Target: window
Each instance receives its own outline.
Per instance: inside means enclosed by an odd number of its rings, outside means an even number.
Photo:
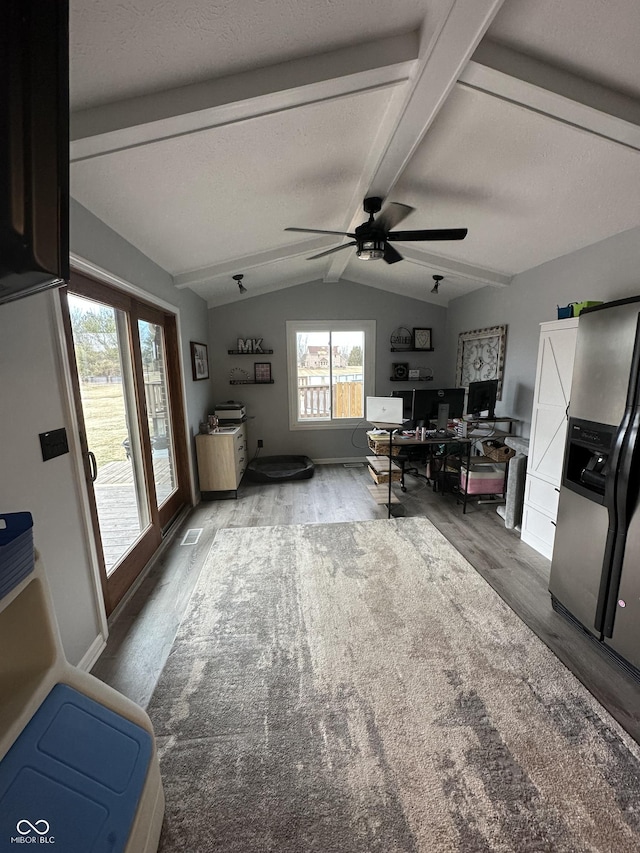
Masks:
[[[375,379],[375,321],[287,321],[287,341],[290,423],[291,429],[350,428],[364,418],[365,397],[374,395]]]

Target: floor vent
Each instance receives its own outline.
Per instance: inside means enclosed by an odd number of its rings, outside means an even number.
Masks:
[[[346,462],[348,463],[343,463],[343,467],[346,468],[360,468],[364,467],[364,463],[362,462]]]
[[[203,531],[202,527],[198,529],[189,529],[186,533],[180,545],[196,545]]]

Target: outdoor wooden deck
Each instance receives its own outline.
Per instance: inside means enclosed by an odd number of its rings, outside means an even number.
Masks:
[[[109,462],[100,468],[94,486],[107,572],[109,574],[117,563],[124,555],[140,535],[141,527],[136,498],[136,493],[131,460]],[[173,490],[173,476],[170,458],[160,457],[153,460],[158,503],[162,504]]]

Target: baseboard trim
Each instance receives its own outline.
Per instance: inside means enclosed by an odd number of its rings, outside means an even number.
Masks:
[[[363,455],[359,456],[319,459],[312,459],[316,465],[335,464],[341,464],[351,462],[366,462],[366,454],[363,450]]]
[[[77,665],[77,668],[89,673],[106,647],[106,641],[102,635],[98,635],[92,643],[85,654]]]

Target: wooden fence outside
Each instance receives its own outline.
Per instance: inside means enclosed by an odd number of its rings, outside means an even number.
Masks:
[[[340,382],[331,386],[315,386],[299,385],[299,416],[301,420],[309,419],[329,418],[331,414],[331,394],[333,390],[333,418],[360,418],[364,417],[363,400],[363,382]]]

